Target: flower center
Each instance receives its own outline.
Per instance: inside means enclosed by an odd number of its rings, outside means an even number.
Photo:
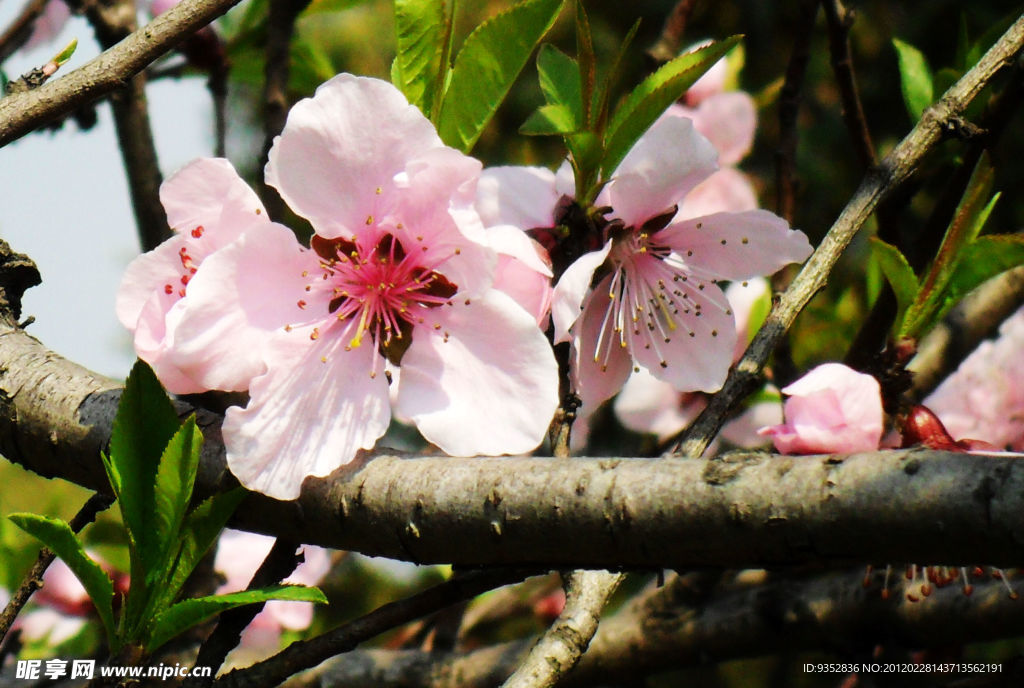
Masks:
[[[321,279],[306,289],[329,289],[328,312],[340,321],[357,323],[345,350],[362,346],[364,336],[369,336],[383,355],[396,365],[410,344],[413,325],[424,322],[425,310],[448,304],[459,288],[439,273],[416,252],[408,252],[397,237],[385,231],[366,231],[353,240],[313,238],[310,245],[320,258]],[[305,307],[305,301],[299,301],[299,307]],[[315,329],[312,336],[319,336]]]

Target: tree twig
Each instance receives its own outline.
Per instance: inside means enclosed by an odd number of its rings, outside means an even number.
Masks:
[[[822,0],[827,23],[830,48],[831,62],[840,94],[842,115],[858,158],[863,168],[868,169],[879,163],[857,87],[850,47],[849,32],[853,22],[853,13],[845,8],[839,0]]]
[[[1024,45],[1024,16],[1021,16],[1003,35],[981,60],[947,91],[940,100],[926,109],[917,125],[878,165],[869,171],[851,200],[788,289],[782,295],[720,391],[712,397],[707,407],[686,431],[675,449],[686,456],[699,456],[717,433],[731,409],[757,388],[762,368],[780,339],[789,329],[799,312],[823,286],[840,255],[882,199],[911,175],[923,157],[959,119],[964,109],[1002,68],[1012,63]]]
[[[647,51],[647,55],[658,65],[665,63],[677,56],[681,39],[684,35],[686,26],[698,0],[678,0],[665,22],[661,33],[656,43]]]
[[[590,571],[578,570],[568,575],[565,582],[566,604],[562,612],[541,637],[512,675],[502,684],[502,688],[550,688],[571,672],[586,651],[594,634],[597,630],[601,612],[625,575],[606,571]]]
[[[18,615],[33,593],[43,586],[43,575],[56,556],[50,549],[44,547],[40,551],[36,560],[0,615],[0,642],[1,644]],[[72,530],[77,533],[96,518],[97,514],[105,510],[111,505],[113,500],[105,495],[93,494],[71,520],[69,524]]]
[[[240,0],[184,0],[88,63],[58,79],[52,79],[38,89],[0,99],[0,146],[4,146],[40,126],[114,91],[153,61],[170,50],[188,34],[200,28],[225,12]]]
[[[232,671],[216,680],[213,685],[217,688],[246,688],[250,686],[275,686],[293,674],[315,666],[333,656],[350,651],[368,639],[460,601],[468,599],[494,588],[521,581],[525,577],[538,574],[537,570],[511,569],[475,571],[457,575],[450,580],[402,600],[387,604],[357,619],[309,640],[295,642],[273,657],[245,668]]]
[[[31,37],[36,22],[43,13],[49,0],[29,0],[24,7],[21,12],[0,36],[0,63],[2,63],[24,45]]]

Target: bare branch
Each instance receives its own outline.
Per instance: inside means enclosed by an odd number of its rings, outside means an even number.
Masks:
[[[597,630],[601,612],[611,596],[624,578],[624,574],[615,574],[605,571],[575,571],[566,578],[566,604],[564,610],[539,640],[524,660],[501,688],[551,688],[571,672],[586,651],[594,634]]]
[[[114,91],[156,59],[170,50],[186,36],[205,25],[228,10],[239,0],[185,0],[80,68],[29,92],[9,96],[0,100],[0,148],[40,126]]]
[[[964,109],[1003,67],[1009,66],[1024,46],[1024,16],[1021,16],[976,65],[947,91],[940,100],[925,110],[921,119],[908,135],[876,167],[871,169],[852,198],[794,281],[782,295],[720,391],[712,397],[707,407],[685,433],[675,451],[688,456],[699,456],[717,433],[728,414],[739,402],[757,388],[760,374],[769,356],[802,309],[824,285],[830,272],[844,250],[882,199],[910,176],[925,155],[959,119]]]

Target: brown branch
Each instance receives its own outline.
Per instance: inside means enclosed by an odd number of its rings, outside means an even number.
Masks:
[[[656,43],[647,50],[647,55],[658,65],[665,63],[677,56],[681,39],[684,35],[686,26],[697,4],[697,0],[678,0],[664,23],[662,31]]]
[[[216,680],[213,685],[219,688],[247,688],[251,686],[275,686],[297,672],[313,667],[336,655],[351,651],[361,643],[382,633],[492,589],[520,581],[526,577],[538,574],[535,570],[512,569],[498,569],[458,574],[450,580],[402,600],[387,604],[357,619],[309,640],[295,642],[273,657],[245,668],[232,671]]]
[[[801,91],[809,59],[809,46],[817,14],[819,0],[802,0],[799,6],[800,13],[793,32],[793,49],[787,66],[779,100],[779,142],[775,155],[776,177],[776,209],[779,215],[792,224],[794,220],[796,192],[795,163],[798,140],[797,126]]]
[[[36,560],[25,576],[20,586],[14,592],[0,616],[0,643],[2,643],[15,620],[33,593],[43,586],[43,574],[56,557],[55,553],[44,547],[40,551]],[[93,494],[69,522],[72,531],[78,533],[96,518],[97,514],[108,508],[112,503],[112,499],[105,495]]]
[[[184,0],[174,7],[83,66],[58,79],[52,79],[38,89],[0,99],[0,147],[53,120],[114,91],[156,59],[170,50],[186,36],[205,25],[228,10],[239,0]]]
[[[265,53],[266,58],[263,95],[264,141],[262,160],[265,164],[274,140],[283,130],[290,106],[288,87],[290,71],[290,48],[298,15],[309,5],[309,0],[270,0]],[[263,176],[259,174],[258,191],[271,219],[281,220],[285,212],[285,205],[277,191],[265,183]]]
[[[558,683],[573,670],[586,651],[598,627],[601,612],[612,595],[624,578],[624,574],[616,574],[605,571],[576,571],[566,577],[566,604],[562,612],[543,635],[511,676],[502,684],[502,688],[550,688]]]
[[[866,169],[876,166],[878,161],[857,86],[850,49],[849,32],[854,20],[853,13],[842,6],[841,0],[822,0],[827,22],[830,47],[831,62],[840,94],[843,118],[861,165]]]
[[[0,63],[2,63],[25,44],[31,37],[36,22],[43,13],[49,0],[29,0],[24,7],[21,12],[0,36]]]
[[[911,584],[896,579],[887,600],[880,595],[881,575],[876,575],[870,588],[863,587],[864,569],[803,579],[781,576],[731,585],[707,600],[695,601],[689,576],[672,580],[664,588],[651,590],[602,623],[581,663],[559,686],[613,685],[617,682],[630,682],[659,672],[781,652],[816,651],[840,653],[851,647],[871,648],[880,643],[907,648],[932,648],[1018,636],[1024,631],[1024,604],[1010,599],[1000,581],[973,582],[973,595],[965,596],[956,585],[937,590],[922,602],[908,602],[904,594]],[[363,688],[484,688],[495,685],[522,660],[529,641],[515,641],[456,656],[412,651],[367,650],[354,652],[299,679],[295,686]]]
[[[687,456],[700,456],[716,434],[730,411],[741,401],[758,387],[761,371],[774,348],[789,329],[799,312],[824,285],[830,272],[846,247],[884,197],[906,180],[918,166],[923,157],[959,119],[961,113],[999,71],[1011,64],[1024,46],[1024,16],[1021,16],[975,66],[948,90],[940,100],[926,109],[917,125],[878,165],[870,170],[853,197],[791,285],[782,295],[720,391],[712,397],[707,407],[684,434],[676,450]]]

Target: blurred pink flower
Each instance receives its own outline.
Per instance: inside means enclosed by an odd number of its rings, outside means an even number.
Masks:
[[[785,424],[761,428],[761,433],[771,437],[776,449],[785,454],[840,453],[877,450],[882,437],[884,418],[879,384],[872,376],[859,373],[839,363],[827,363],[813,369],[801,378],[781,391],[788,396],[784,406]]]
[[[1024,452],[1024,307],[1001,324],[997,339],[982,342],[961,364],[957,370],[944,381],[924,400],[924,404],[938,416],[952,437],[959,439],[969,438],[983,440],[996,446]]]
[[[64,25],[71,16],[71,12],[67,4],[62,0],[50,0],[46,4],[42,15],[37,18],[33,26],[32,34],[21,49],[28,50],[54,39],[62,30]]]
[[[252,228],[271,224],[259,198],[237,174],[230,163],[223,159],[199,159],[187,165],[162,184],[160,197],[175,235],[155,249],[136,258],[127,268],[117,293],[116,310],[120,322],[132,333],[136,354],[153,368],[165,386],[173,393],[190,393],[212,388],[235,391],[245,390],[251,378],[261,370],[258,351],[225,352],[222,357],[182,355],[174,336],[185,305],[190,282],[205,259]]]
[[[229,408],[223,426],[229,468],[245,486],[283,500],[297,497],[305,476],[324,476],[374,445],[390,421],[386,367],[400,365],[396,411],[413,421],[424,436],[447,453],[457,455],[520,453],[538,446],[557,405],[557,366],[536,318],[492,285],[498,260],[473,204],[480,163],[442,144],[430,122],[389,83],[342,74],[322,85],[314,97],[297,103],[271,151],[265,177],[294,211],[308,219],[316,231],[308,250],[285,228],[265,221],[207,259],[191,281],[174,336],[174,363],[202,387],[217,388],[224,365],[249,374],[255,359],[263,366],[249,385],[250,400],[246,409]]]
[[[227,529],[220,535],[214,566],[227,580],[218,589],[217,594],[244,590],[274,544],[274,537]],[[281,630],[302,630],[308,627],[313,617],[313,604],[306,602],[294,602],[275,600],[266,603],[263,610],[258,614],[247,628],[242,641],[251,646],[270,647],[278,645]],[[283,582],[311,586],[318,585],[330,570],[330,557],[327,550],[314,546],[305,546],[303,550],[304,560]]]

